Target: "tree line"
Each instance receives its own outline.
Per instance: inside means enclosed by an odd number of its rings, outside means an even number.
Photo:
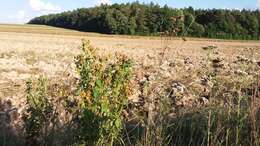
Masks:
[[[88,8],[81,8],[76,10],[64,12],[57,14],[46,15],[34,18],[27,23],[32,24],[41,24],[89,32],[96,32],[110,34],[144,35],[158,35],[164,32],[171,32],[180,36],[203,37],[229,39],[260,39],[260,10],[245,10],[209,9],[193,9],[192,7],[180,9],[171,8],[166,5],[162,6],[153,3],[147,4],[142,4],[138,2],[132,2],[134,3],[104,5]]]

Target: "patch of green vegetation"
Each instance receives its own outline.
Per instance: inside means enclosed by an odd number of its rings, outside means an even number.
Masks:
[[[175,31],[177,30],[179,36],[206,37],[210,38],[231,39],[251,40],[252,39],[259,40],[259,20],[260,12],[257,10],[242,10],[244,11],[235,10],[219,9],[195,10],[191,7],[182,9],[177,9],[171,8],[166,5],[162,7],[160,5],[152,3],[148,4],[141,4],[138,2],[133,2],[133,3],[106,5],[97,6],[90,8],[83,8],[72,11],[65,12],[57,14],[53,14],[37,17],[29,21],[29,24],[40,24],[53,26],[72,29],[89,32],[96,32],[110,34],[146,35],[158,35],[162,32],[166,33],[171,32],[175,29]]]

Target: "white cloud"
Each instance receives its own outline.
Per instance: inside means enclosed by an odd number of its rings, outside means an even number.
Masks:
[[[7,17],[4,21],[6,23],[22,23],[20,24],[27,22],[28,21],[28,17],[26,15],[26,11],[22,10],[17,11],[14,15],[10,15],[8,16]]]
[[[236,8],[231,7],[233,8],[227,7],[222,7],[222,9],[229,10],[237,10],[241,11],[242,9],[243,8],[234,7]]]
[[[111,0],[97,0],[97,4],[99,5],[104,4],[111,4]]]
[[[256,0],[256,3],[257,7],[260,7],[260,0]]]
[[[42,0],[29,0],[30,5],[33,11],[42,12],[56,12],[61,10],[61,8],[60,7],[49,2],[46,2]]]
[[[25,14],[26,14],[24,10],[19,10],[17,13],[16,18],[19,19],[24,19],[25,18]]]

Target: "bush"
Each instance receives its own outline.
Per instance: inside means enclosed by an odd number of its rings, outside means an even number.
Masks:
[[[26,145],[43,145],[46,141],[47,136],[48,132],[47,132],[50,122],[54,117],[53,105],[52,104],[47,96],[47,83],[46,85],[47,80],[45,78],[41,77],[40,76],[37,83],[35,88],[33,87],[32,82],[33,81],[27,81],[26,86],[27,84],[27,88],[26,93],[27,91],[26,102],[27,106],[26,110],[26,114],[23,115],[24,120],[25,124],[26,138]]]
[[[80,134],[80,139],[87,145],[98,145],[119,143],[120,140],[119,137],[122,127],[122,113],[126,105],[127,105],[128,97],[131,93],[131,83],[130,83],[132,71],[132,66],[131,61],[124,56],[118,54],[115,58],[116,61],[113,63],[109,62],[108,57],[102,57],[97,55],[96,48],[92,47],[87,41],[84,41],[82,46],[83,54],[76,57],[76,66],[78,73],[79,71],[80,78],[78,86],[81,103],[81,107],[82,114],[80,118],[80,125],[81,129]]]

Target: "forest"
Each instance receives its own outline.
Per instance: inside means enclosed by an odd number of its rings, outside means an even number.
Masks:
[[[34,18],[27,23],[32,24],[40,24],[71,29],[88,32],[95,32],[109,34],[141,35],[157,36],[163,33],[174,35],[192,37],[201,37],[225,39],[232,39],[249,40],[251,39],[258,40],[260,35],[260,10],[250,10],[242,9],[244,10],[212,9],[195,9],[191,7],[180,9],[172,8],[166,5],[162,6],[153,3],[145,4],[137,2],[123,4],[103,5],[89,8],[81,8],[76,10],[53,14],[46,15]]]

